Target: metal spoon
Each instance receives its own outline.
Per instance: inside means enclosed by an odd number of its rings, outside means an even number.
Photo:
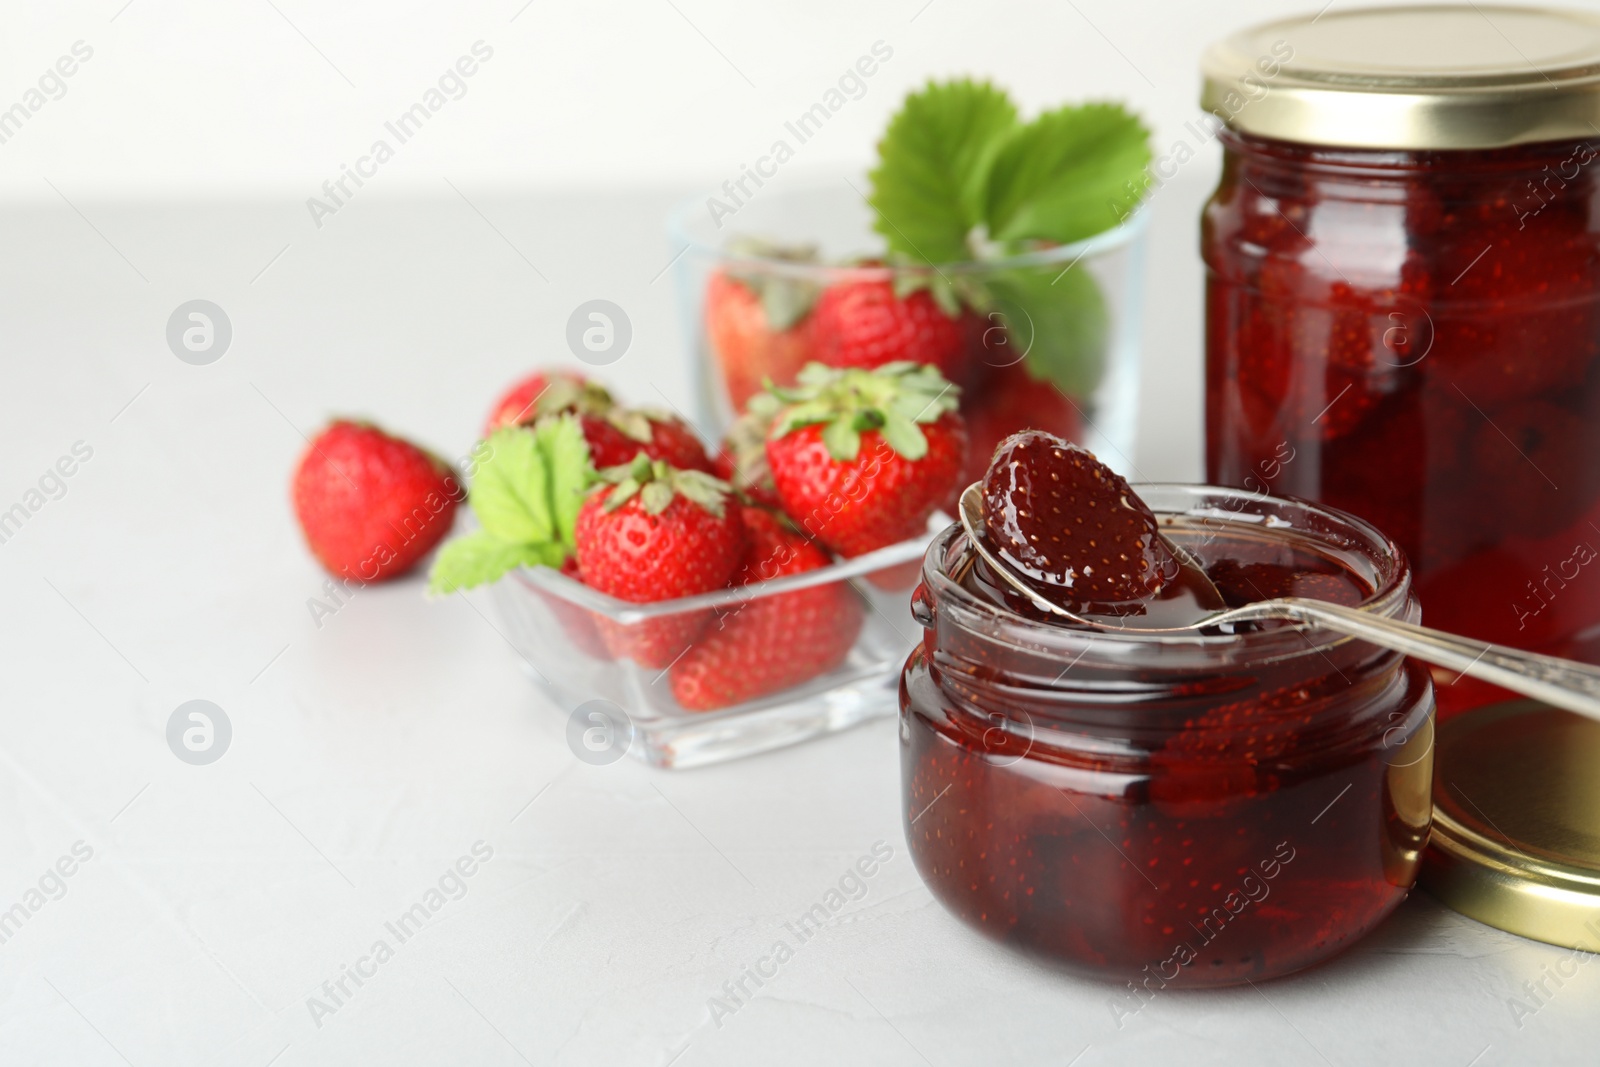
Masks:
[[[1244,621],[1287,620],[1329,629],[1468,675],[1589,718],[1600,720],[1600,668],[1564,659],[1512,649],[1381,616],[1357,608],[1289,596],[1217,611],[1185,627],[1139,629],[1140,633],[1182,633]],[[1001,579],[1040,609],[1087,628],[1106,631],[1122,630],[1074,613],[1049,600],[991,550],[981,534],[986,530],[980,483],[966,488],[959,500],[960,521],[973,549]],[[1167,541],[1186,569],[1200,570],[1192,557]],[[1195,588],[1216,587],[1200,572],[1205,584]],[[1223,601],[1218,593],[1214,602],[1220,608]]]

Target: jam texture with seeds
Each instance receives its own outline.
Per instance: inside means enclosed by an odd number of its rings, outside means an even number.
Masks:
[[[1398,655],[1350,640],[1251,659],[1236,650],[1171,665],[1098,652],[1091,642],[1076,656],[1061,654],[937,601],[925,583],[913,607],[926,632],[901,675],[901,746],[906,838],[916,866],[937,899],[955,915],[995,939],[1115,982],[1119,1022],[1165,989],[1226,985],[1286,975],[1333,955],[1376,926],[1413,887],[1429,830],[1433,703],[1428,672]],[[1255,534],[1246,539],[1173,539],[1197,557],[1232,604],[1291,592],[1336,602],[1361,602],[1373,590],[1339,561]],[[1014,613],[1018,623],[1059,628],[991,580],[953,533],[929,553],[973,601]]]
[[[1600,654],[1600,451],[1600,142],[1548,143],[1478,151],[1399,152],[1295,145],[1223,131],[1224,175],[1204,214],[1202,248],[1207,267],[1207,476],[1211,483],[1322,501],[1365,518],[1402,546],[1415,569],[1416,591],[1429,625],[1498,643],[1597,662]],[[1439,689],[1441,715],[1507,695],[1469,679]]]
[[[1052,600],[1079,613],[1120,614],[1136,610],[1179,575],[1179,562],[1161,541],[1155,516],[1124,480],[1087,451],[1045,432],[1030,430],[1009,436],[998,446],[982,485],[988,539],[999,556]]]

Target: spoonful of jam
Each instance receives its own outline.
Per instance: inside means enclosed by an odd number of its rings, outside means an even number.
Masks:
[[[1163,536],[1155,515],[1123,479],[1086,450],[1046,433],[1030,429],[1001,441],[983,481],[966,488],[959,501],[960,520],[972,549],[994,575],[1042,611],[1068,624],[1096,630],[1178,634],[1225,633],[1232,624],[1279,619],[1329,629],[1466,674],[1600,721],[1600,668],[1465,638],[1330,601],[1293,596],[1264,599],[1230,608],[1198,560]]]
[[[1197,560],[1161,534],[1155,515],[1122,478],[1087,451],[1044,432],[1031,430],[1012,435],[999,445],[983,482],[968,487],[960,501],[961,520],[977,550],[1002,579],[1044,611],[1093,627],[1087,616],[1109,616],[1132,628],[1171,628],[1198,624],[1227,605]]]

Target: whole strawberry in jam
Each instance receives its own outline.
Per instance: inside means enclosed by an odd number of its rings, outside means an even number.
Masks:
[[[310,550],[331,574],[367,582],[390,579],[406,572],[449,532],[462,491],[448,464],[411,443],[389,435],[371,424],[339,419],[313,438],[297,465],[292,482],[293,507]]]
[[[890,281],[870,278],[837,283],[824,290],[812,310],[809,328],[811,358],[832,367],[874,369],[897,361],[933,365],[950,381],[965,382],[971,367],[970,342],[984,323],[963,310],[946,311],[926,288],[901,296]]]
[[[863,621],[863,605],[847,583],[839,582],[749,600],[730,609],[718,626],[712,627],[671,668],[670,680],[675,699],[688,711],[704,711],[731,706],[787,689],[831,671],[841,663],[855,642]],[[760,508],[747,506],[740,509],[750,546],[735,582],[744,585],[824,568],[832,562],[828,556],[778,516]]]
[[[604,484],[588,495],[578,513],[574,532],[576,555],[583,581],[596,590],[632,603],[647,603],[687,597],[724,588],[745,557],[746,537],[738,509],[729,505],[730,486],[703,472],[679,470],[641,455],[627,465],[601,471]],[[711,619],[707,611],[698,609],[625,624],[599,616],[595,617],[610,651],[651,669],[665,669],[698,638]]]
[[[996,451],[982,485],[986,532],[991,547],[1002,559],[1050,599],[1080,613],[1121,614],[1137,608],[1179,577],[1180,562],[1161,538],[1155,516],[1123,479],[1085,450],[1045,432],[1026,431],[1007,438]]]
[[[832,369],[814,363],[804,368],[796,389],[772,391],[783,404],[766,442],[766,453],[776,491],[788,516],[822,544],[847,557],[860,555],[918,534],[959,477],[965,461],[966,433],[957,409],[957,390],[933,366],[893,362],[874,371]]]
[[[548,415],[577,413],[596,468],[628,464],[642,450],[651,460],[661,460],[678,469],[711,471],[711,461],[698,437],[684,422],[668,414],[620,406],[606,388],[571,371],[557,370],[536,373],[512,386],[494,405],[484,431],[485,437],[502,426],[531,424]]]

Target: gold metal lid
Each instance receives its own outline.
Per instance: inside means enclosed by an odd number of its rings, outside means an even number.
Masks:
[[[1438,726],[1432,838],[1424,862],[1422,883],[1435,897],[1467,916],[1515,934],[1558,945],[1600,951],[1600,724],[1532,701],[1518,701],[1469,711]]]
[[[1238,131],[1270,138],[1321,145],[1397,149],[1474,149],[1543,141],[1600,138],[1600,15],[1564,9],[1469,4],[1334,9],[1251,27],[1211,46],[1202,57],[1202,106]]]

